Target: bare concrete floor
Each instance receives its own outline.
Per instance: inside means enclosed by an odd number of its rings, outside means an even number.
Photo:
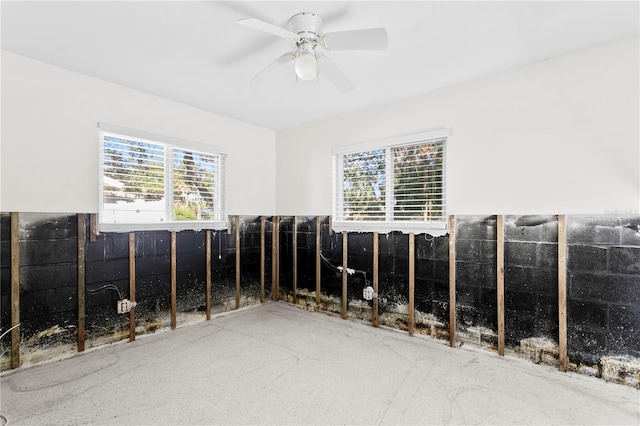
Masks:
[[[563,374],[550,367],[535,365],[526,361],[463,348],[449,348],[446,343],[383,329],[318,313],[310,313],[284,303],[270,303],[253,308],[232,312],[208,321],[105,347],[63,360],[3,374],[1,378],[1,414],[12,424],[98,424],[430,424],[640,424],[640,395],[637,389],[571,373]]]

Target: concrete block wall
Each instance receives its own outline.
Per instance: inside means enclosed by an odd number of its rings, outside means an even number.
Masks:
[[[77,339],[78,309],[78,245],[77,214],[20,213],[19,244],[21,363],[36,362],[75,350]],[[116,313],[116,302],[120,297],[129,298],[129,233],[103,233],[90,242],[88,225],[86,231],[85,284],[88,290],[96,290],[106,285],[116,286],[120,294],[112,290],[85,294],[86,348],[127,338],[129,334],[129,316]],[[136,334],[148,333],[170,325],[171,285],[171,233],[166,231],[135,232],[136,303]],[[176,306],[178,324],[203,318],[205,309],[206,277],[205,232],[183,231],[176,233]],[[231,221],[230,232],[212,232],[211,251],[212,292],[211,305],[213,314],[235,308],[235,221]],[[260,302],[259,276],[260,222],[257,217],[241,217],[241,290],[240,307]],[[4,212],[0,215],[1,331],[7,330],[11,323],[11,251],[10,214]],[[1,341],[1,369],[7,369],[9,364],[10,334],[6,334]],[[267,251],[270,259],[270,229]],[[265,286],[267,298],[270,294],[270,286]]]
[[[640,357],[640,237],[637,216],[568,216],[568,355],[571,368],[589,367],[594,375],[612,369],[603,365],[629,365]],[[557,222],[555,216],[505,216],[505,335],[507,350],[539,362],[557,362],[558,324],[558,269]],[[73,346],[77,316],[77,215],[54,215],[21,213],[20,222],[21,331],[26,351],[39,351],[55,344]],[[456,227],[456,336],[459,341],[495,350],[497,329],[496,216],[459,216]],[[295,217],[297,250],[297,302],[311,309],[341,314],[342,275],[333,268],[343,264],[343,235],[330,232],[330,217],[320,217],[321,249],[326,261],[321,264],[321,304],[316,307],[316,217]],[[415,332],[443,339],[449,339],[449,235],[437,238],[422,234],[415,236]],[[136,333],[147,333],[168,325],[170,300],[170,232],[135,232],[136,268]],[[408,326],[408,234],[392,233],[379,235],[379,324],[406,330]],[[177,233],[177,307],[179,323],[203,318],[205,301],[205,232],[184,231]],[[86,274],[87,289],[114,283],[128,298],[128,234],[100,234],[95,241],[87,243]],[[348,277],[347,305],[349,318],[372,321],[372,302],[362,300],[362,289],[373,282],[373,233],[349,233],[348,238],[348,267],[362,271]],[[231,217],[229,232],[212,232],[212,312],[235,309],[235,217]],[[241,306],[260,302],[260,217],[240,216],[240,282]],[[115,313],[116,292],[86,294],[87,341],[89,346],[126,338],[129,318]],[[279,217],[279,290],[282,299],[293,302],[293,258],[294,216]],[[10,325],[10,214],[0,214],[0,267],[2,294],[2,331]],[[272,277],[272,217],[265,220],[264,285],[266,299],[271,299]],[[3,361],[8,357],[8,336],[2,340]]]
[[[11,263],[11,234],[10,215],[1,212],[0,217],[0,328],[3,332],[11,327],[11,271],[10,267]],[[0,342],[3,354],[8,346],[10,339],[7,334]]]
[[[520,347],[523,340],[533,338],[558,342],[558,272],[557,221],[555,217],[531,217],[505,216],[505,335],[507,346]]]
[[[640,358],[640,235],[638,225],[640,221],[637,217],[620,215],[622,216],[570,216],[568,222],[567,240],[568,248],[568,321],[569,357],[573,360],[592,365],[599,363],[603,356],[623,355]]]
[[[495,217],[469,216],[457,218],[456,227],[456,304],[457,332],[460,338],[471,343],[493,343],[484,341],[493,337],[497,328],[496,255],[496,238]]]
[[[35,361],[41,360],[39,351],[46,351],[53,347],[69,347],[74,346],[77,320],[77,217],[73,215],[39,214],[21,215],[19,232],[20,286],[20,322],[22,345],[28,352],[35,353]],[[10,263],[11,255],[10,231],[11,227],[10,214],[2,214],[2,244],[0,248],[2,252],[2,263],[4,272],[2,276],[2,331],[10,329],[11,297]],[[5,360],[11,340],[9,334],[2,339],[3,362]]]
[[[568,350],[570,369],[603,375],[602,360],[614,357],[630,358],[626,365],[637,363],[640,340],[640,234],[637,229],[637,218],[612,216],[589,217],[568,216],[568,303]],[[558,364],[558,224],[555,216],[514,216],[504,216],[505,341],[508,351],[536,362]],[[463,343],[474,344],[493,351],[497,351],[496,216],[459,216],[456,226],[456,338]],[[434,238],[427,235],[415,235],[415,320],[416,332],[447,339],[449,316],[449,236]],[[406,330],[408,320],[408,235],[391,233],[379,237],[379,268],[380,324]],[[298,268],[303,265],[307,275],[298,273],[298,287],[313,289],[313,275],[309,273],[316,252],[310,246],[300,244],[301,239],[313,240],[315,233],[314,218],[298,218]],[[365,271],[368,285],[372,278],[372,233],[348,234],[348,267]],[[341,300],[341,275],[322,265],[322,289],[323,309],[340,314]],[[348,316],[371,321],[371,302],[362,301],[361,290],[366,282],[358,275],[348,278]],[[342,265],[342,234],[330,234],[323,227],[321,252],[336,265]],[[293,222],[285,220],[281,231],[287,235],[280,248],[288,253],[281,260],[281,266],[289,262]],[[291,292],[290,273],[280,277],[285,291]]]

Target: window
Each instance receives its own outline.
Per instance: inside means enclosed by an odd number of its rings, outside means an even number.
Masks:
[[[193,229],[226,229],[225,194],[225,156],[220,148],[201,146],[191,143],[100,124],[100,220],[100,230],[105,231],[123,231],[141,229],[165,229],[170,230]]]
[[[447,131],[439,131],[391,140],[337,149],[334,153],[334,181],[333,228],[337,231],[371,231],[386,232],[396,230],[407,232],[442,234],[447,230],[445,162]]]

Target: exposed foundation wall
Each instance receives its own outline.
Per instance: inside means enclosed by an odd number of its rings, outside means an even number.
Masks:
[[[75,351],[78,337],[78,214],[20,213],[19,217],[20,335],[20,364],[31,363]],[[85,348],[129,338],[130,334],[129,314],[117,314],[115,305],[119,298],[130,298],[130,233],[102,233],[91,240],[88,224],[85,230],[86,255],[85,260]],[[171,326],[172,253],[170,232],[148,231],[132,233],[135,269],[135,334],[143,334]],[[175,233],[176,325],[204,319],[206,307],[206,232],[183,231]],[[229,231],[211,232],[211,290],[210,309],[213,314],[236,309],[236,269],[235,220],[231,220]],[[246,216],[240,221],[240,282],[237,308],[260,302],[259,258],[260,252],[260,222],[258,218]],[[11,246],[10,215],[3,212],[0,216],[0,256],[2,289],[0,322],[3,332],[11,327]],[[1,339],[2,369],[8,368],[11,337],[9,333]],[[117,287],[118,292],[110,288],[98,293],[92,293],[106,285]],[[265,288],[265,297],[270,297],[270,288]],[[270,252],[270,238],[266,243]]]
[[[454,345],[474,345],[493,353],[498,351],[499,320],[496,216],[458,216],[455,231],[455,325],[450,329],[450,236],[414,235],[414,283],[410,276],[410,235],[400,233],[378,234],[378,302],[363,300],[363,288],[374,283],[374,233],[332,233],[329,216],[285,216],[281,217],[231,216],[229,231],[211,233],[211,312],[215,314],[279,297],[307,309],[327,312],[429,336],[448,341],[452,329]],[[567,348],[569,369],[636,386],[640,383],[640,247],[639,218],[633,215],[567,216]],[[20,362],[33,362],[74,350],[78,336],[78,214],[20,213]],[[556,216],[504,216],[504,338],[507,354],[525,357],[534,362],[559,364],[558,227]],[[134,236],[135,270],[135,334],[144,334],[171,327],[172,250],[170,232],[135,232]],[[206,319],[206,232],[176,232],[175,268],[177,325]],[[85,269],[87,290],[113,283],[125,297],[129,297],[130,234],[99,234],[92,242],[87,224]],[[129,338],[129,315],[116,314],[117,292],[86,293],[86,347]],[[0,239],[3,333],[11,322],[11,238],[9,213],[0,214]],[[10,334],[2,338],[2,369],[9,368]],[[346,266],[356,272],[345,279],[337,267],[343,266],[346,252]],[[414,309],[409,304],[413,287]],[[236,253],[236,228],[240,247]],[[278,239],[274,250],[273,228]]]
[[[640,232],[640,218],[624,217],[581,216],[568,218],[568,309],[569,345],[573,353],[573,357],[579,361],[590,364],[601,362],[602,355],[613,356],[621,354],[640,358]]]
[[[639,217],[626,215],[608,215],[588,216],[567,216],[567,337],[568,369],[594,375],[636,386],[640,380],[638,365],[640,357],[640,248]],[[506,352],[539,363],[559,364],[558,225],[556,216],[524,216],[506,215],[504,219],[504,333]],[[496,216],[468,216],[458,216],[456,224],[456,275],[455,279],[456,307],[455,342],[479,347],[492,352],[498,352],[497,230]],[[449,236],[436,238],[426,235],[415,235],[415,303],[413,332],[449,340],[450,279],[449,272]],[[391,232],[379,237],[379,325],[409,330],[409,235]],[[296,302],[307,307],[342,314],[342,274],[322,263],[321,306],[314,305],[316,299],[313,270],[315,251],[312,244],[316,230],[315,217],[296,217],[297,255]],[[348,277],[346,316],[372,322],[374,315],[373,302],[362,300],[362,288],[372,284],[373,264],[373,233],[354,233],[347,236],[348,267],[357,271]],[[281,289],[283,298],[294,303],[292,274],[293,217],[281,217]],[[333,266],[342,266],[344,235],[329,233],[328,218],[322,217],[322,253]]]

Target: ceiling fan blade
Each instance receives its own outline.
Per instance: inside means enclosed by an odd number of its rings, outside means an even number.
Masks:
[[[388,44],[388,37],[385,28],[372,28],[370,29],[364,29],[327,33],[325,40],[328,50],[383,50],[387,48]]]
[[[268,69],[275,65],[282,65],[295,59],[295,54],[298,52],[294,51],[292,52],[288,52],[280,56],[270,63],[250,79],[250,83],[254,81]]]
[[[278,39],[269,37],[265,37],[252,43],[224,54],[219,55],[218,57],[214,59],[217,64],[224,66],[230,66],[247,60],[252,54],[270,49],[275,44],[279,43]]]
[[[287,39],[294,40],[298,39],[298,35],[290,31],[272,24],[253,18],[245,18],[237,20],[237,23],[255,29],[265,32]]]
[[[343,72],[329,57],[325,56],[320,56],[319,59],[320,63],[319,68],[320,72],[328,78],[336,87],[341,93],[345,94],[350,92],[355,89],[354,85]]]

